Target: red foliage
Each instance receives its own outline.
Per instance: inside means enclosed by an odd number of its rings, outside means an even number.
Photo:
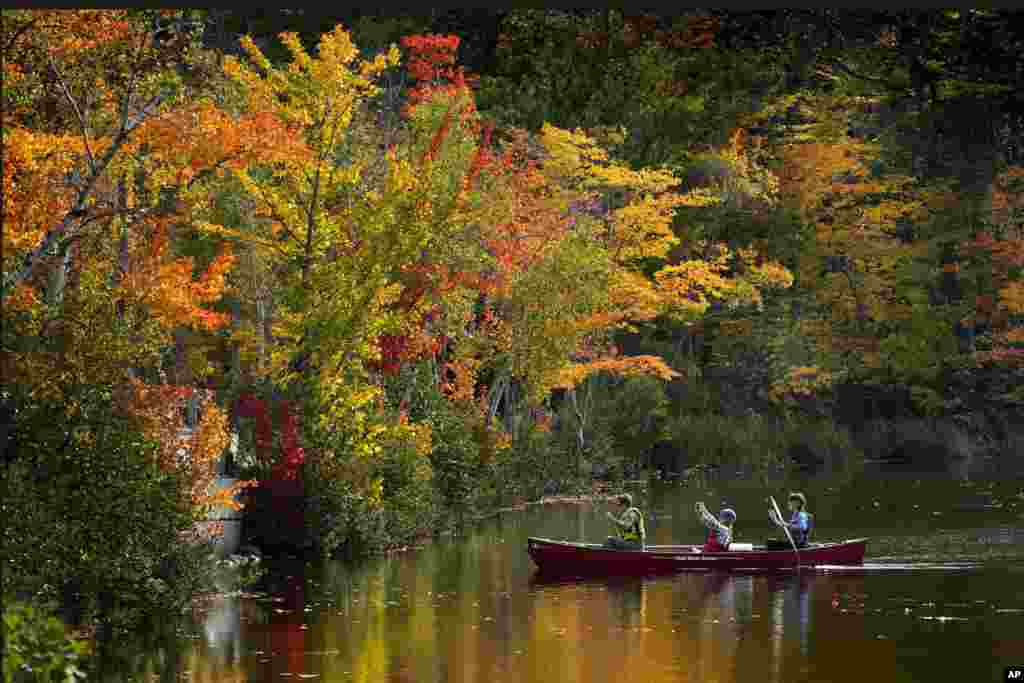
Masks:
[[[423,82],[434,81],[442,77],[451,77],[452,74],[461,73],[461,68],[455,68],[455,55],[461,39],[454,35],[427,34],[407,36],[401,39],[402,45],[411,53],[407,63],[408,72],[417,80]]]
[[[449,107],[445,114],[441,124],[435,133],[428,148],[425,152],[422,161],[429,161],[434,159],[440,149],[442,144],[450,129],[453,116],[453,107]]]
[[[495,163],[495,159],[491,151],[491,145],[493,130],[493,125],[488,123],[483,126],[481,133],[482,137],[481,142],[478,146],[469,171],[464,181],[464,190],[468,190],[484,168],[491,166]]]
[[[281,456],[275,465],[273,472],[275,479],[294,480],[298,478],[299,471],[305,459],[304,450],[298,443],[298,421],[294,413],[290,402],[282,401],[279,406]]]
[[[290,402],[282,401],[279,405],[280,454],[275,460],[273,451],[274,439],[274,428],[267,402],[255,396],[250,392],[243,392],[236,401],[235,408],[237,414],[242,417],[250,417],[255,419],[254,438],[258,461],[271,464],[272,478],[277,479],[293,480],[298,478],[299,470],[305,459],[304,450],[299,444],[298,421],[294,413]]]
[[[397,373],[406,357],[409,349],[409,340],[407,335],[392,335],[388,334],[378,336],[377,345],[381,354],[381,361],[371,363],[371,367],[386,374],[393,374]]]
[[[263,463],[268,463],[272,460],[273,437],[273,427],[265,401],[248,392],[241,394],[236,402],[235,408],[239,416],[254,418],[255,422],[254,436],[257,460]]]
[[[417,83],[410,93],[406,114],[422,102],[437,94],[444,93],[455,99],[468,90],[468,84],[474,81],[475,77],[468,75],[462,66],[456,65],[456,54],[460,40],[458,36],[428,34],[407,36],[401,39],[402,46],[409,52],[406,64],[408,72]],[[466,113],[473,113],[474,106],[471,97]]]

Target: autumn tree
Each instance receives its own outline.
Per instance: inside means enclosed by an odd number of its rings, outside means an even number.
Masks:
[[[233,261],[230,249],[215,249],[199,258],[188,254],[189,214],[194,205],[188,191],[223,164],[256,147],[224,131],[235,130],[226,119],[209,115],[209,57],[197,48],[198,27],[189,13],[111,10],[4,10],[3,333],[4,410],[14,420],[5,449],[11,481],[23,496],[10,504],[38,508],[38,524],[19,527],[18,533],[35,534],[43,528],[61,543],[81,542],[59,550],[62,560],[33,576],[35,560],[19,561],[18,581],[42,580],[53,588],[91,600],[121,580],[126,590],[158,595],[145,582],[157,579],[162,561],[188,553],[180,536],[211,507],[228,502],[231,493],[210,490],[216,464],[227,441],[225,414],[213,401],[200,401],[190,436],[187,431],[185,403],[210,361],[196,358],[196,374],[182,372],[185,362],[166,362],[181,330],[214,335],[226,318],[212,308],[222,295],[225,275]],[[94,505],[108,507],[111,522],[135,539],[131,551],[98,541],[108,532],[106,516],[90,513]],[[139,542],[135,532],[149,533],[155,542]],[[16,542],[47,552],[28,537]],[[47,493],[35,484],[45,479],[53,489]],[[92,577],[76,589],[75,575]]]

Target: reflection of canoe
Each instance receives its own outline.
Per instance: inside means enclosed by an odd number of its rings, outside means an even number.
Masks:
[[[699,552],[701,545],[648,546],[644,551],[611,549],[599,544],[571,542],[529,537],[527,550],[535,563],[545,573],[569,575],[600,574],[644,574],[683,571],[691,569],[764,570],[794,568],[798,563],[797,554],[792,550],[767,550],[762,546],[748,546],[753,549],[711,553]],[[830,565],[858,565],[863,563],[867,540],[862,538],[836,542],[813,543],[799,551],[799,566]]]

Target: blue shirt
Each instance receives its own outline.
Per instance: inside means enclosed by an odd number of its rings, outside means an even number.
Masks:
[[[809,519],[808,515],[804,510],[793,512],[790,522],[790,527],[797,530],[794,540],[798,542],[802,542],[806,541],[806,537],[809,529]]]

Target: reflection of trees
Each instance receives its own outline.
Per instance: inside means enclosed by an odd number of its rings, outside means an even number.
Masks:
[[[645,625],[644,579],[637,577],[626,577],[619,579],[610,579],[607,583],[607,595],[613,611],[618,617],[618,621],[626,629]]]
[[[183,658],[177,670],[201,671],[206,680],[231,680],[238,670],[252,680],[274,680],[282,673],[320,673],[320,680],[407,681],[555,680],[560,681],[654,680],[735,680],[788,679],[792,669],[808,661],[813,584],[835,585],[836,578],[804,574],[752,575],[709,572],[660,577],[552,581],[533,574],[519,540],[524,534],[498,526],[465,539],[443,540],[411,554],[377,559],[355,566],[336,563],[293,569],[292,585],[281,575],[269,591],[286,601],[254,606],[267,616],[265,626],[242,617],[245,649],[240,663],[232,664],[202,648]],[[281,630],[305,623],[301,641],[289,642]],[[819,590],[823,608],[828,611],[829,590]]]
[[[739,634],[735,631],[741,627],[741,611],[749,613],[748,608],[751,596],[751,577],[742,575],[719,572],[692,575],[686,583],[693,592],[697,622],[696,626],[697,650],[697,677],[701,680],[713,680],[721,677],[722,673],[734,668]]]
[[[785,655],[784,650],[785,643],[794,641],[793,635],[797,636],[801,658],[807,658],[811,617],[811,600],[815,578],[814,573],[804,572],[793,574],[771,575],[765,578],[765,588],[770,601],[770,627],[772,674],[771,678],[773,682],[779,681]]]
[[[238,598],[234,596],[224,596],[217,599],[206,616],[203,626],[207,644],[213,655],[223,661],[227,662],[235,660],[242,652],[241,609]]]

